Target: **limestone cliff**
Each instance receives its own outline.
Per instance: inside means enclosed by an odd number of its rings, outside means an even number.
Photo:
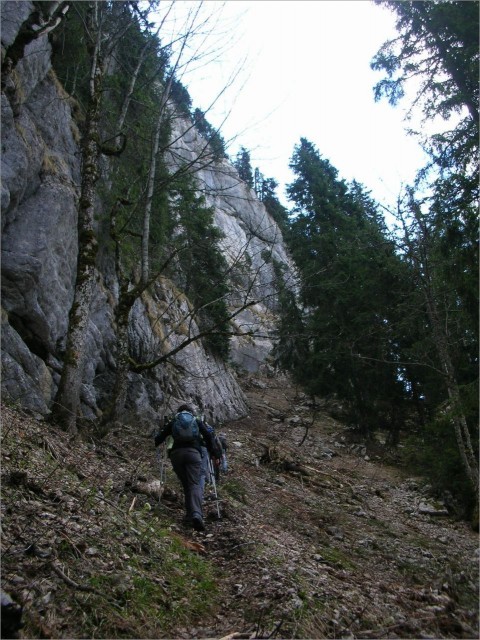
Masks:
[[[2,384],[3,396],[41,414],[49,413],[60,375],[76,270],[77,246],[77,208],[80,184],[80,136],[72,114],[73,103],[52,71],[50,45],[46,35],[27,44],[23,56],[2,88]],[[215,222],[224,234],[223,250],[231,265],[241,253],[253,279],[259,303],[235,317],[237,326],[259,329],[266,336],[274,323],[275,301],[271,260],[265,260],[265,252],[286,267],[287,278],[293,271],[279,229],[250,188],[240,180],[236,171],[227,159],[198,169],[197,177],[208,202],[215,210]],[[215,419],[231,419],[246,414],[246,404],[233,368],[207,355],[200,343],[192,343],[176,356],[177,369],[158,366],[147,374],[130,374],[126,420],[149,422],[173,407],[178,400],[186,399]],[[98,263],[98,279],[89,323],[88,350],[82,390],[82,413],[87,418],[98,416],[112,389],[114,373],[114,331],[113,314],[118,288],[109,254],[101,251]],[[149,293],[136,303],[131,316],[130,337],[133,351],[147,356],[164,348],[168,331],[180,317],[187,300],[175,296],[168,281],[159,280]],[[271,339],[250,337],[234,338],[231,358],[236,370],[256,371],[268,358],[272,346]],[[172,137],[180,140],[171,150],[170,162],[172,167],[183,158],[194,162],[205,143],[199,133],[183,120],[177,120]],[[2,58],[33,9],[33,2],[2,2]],[[180,338],[174,334],[167,339],[170,345]],[[241,278],[243,274],[237,270],[232,277]],[[232,295],[232,309],[238,303]]]

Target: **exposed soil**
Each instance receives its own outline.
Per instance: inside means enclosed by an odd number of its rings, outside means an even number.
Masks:
[[[167,462],[167,485],[158,487],[159,462],[155,455],[151,435],[116,425],[108,435],[75,442],[42,421],[11,408],[3,407],[2,450],[2,587],[23,609],[23,638],[478,638],[478,536],[467,523],[455,519],[430,497],[420,481],[383,462],[361,445],[349,445],[344,426],[308,402],[283,378],[250,377],[244,381],[251,415],[221,428],[228,434],[230,472],[222,477],[218,488],[220,520],[210,487],[205,505],[207,530],[200,534],[182,527],[183,505],[177,481]]]

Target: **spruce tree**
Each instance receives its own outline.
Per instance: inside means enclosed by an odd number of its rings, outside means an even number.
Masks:
[[[404,95],[404,90],[413,76],[419,81],[408,115],[421,115],[426,123],[435,118],[438,124],[436,134],[415,132],[431,161],[418,175],[414,185],[407,188],[405,197],[400,197],[396,213],[399,223],[397,236],[401,256],[410,276],[411,294],[404,302],[404,329],[410,332],[410,344],[404,352],[421,413],[420,429],[417,435],[420,453],[412,458],[419,463],[418,470],[429,472],[437,487],[448,487],[452,466],[463,470],[463,487],[469,485],[469,491],[458,489],[463,500],[471,492],[478,499],[478,236],[479,41],[479,2],[400,2],[392,0],[376,0],[396,13],[397,37],[384,43],[372,61],[372,67],[387,74],[375,87],[376,99],[385,95],[394,106]],[[435,443],[435,437],[446,441],[446,425],[450,426],[449,443],[456,442],[456,449],[446,446],[441,452]]]
[[[173,267],[170,271],[171,278],[180,286],[194,306],[194,317],[202,332],[212,330],[204,339],[204,344],[212,354],[226,361],[229,354],[229,337],[230,333],[229,314],[226,298],[229,291],[226,281],[227,263],[220,249],[219,242],[223,236],[220,230],[214,224],[212,208],[206,205],[204,197],[198,193],[197,187],[191,176],[183,175],[170,188],[171,200],[171,217],[177,221],[177,227],[180,231],[176,231],[170,241],[180,248],[177,264],[181,269]]]
[[[254,177],[252,168],[251,163],[250,154],[248,150],[242,146],[238,152],[235,159],[233,163],[238,172],[239,176],[250,188],[254,188]]]
[[[393,243],[388,239],[385,228],[374,203],[358,183],[350,185],[338,178],[338,172],[326,159],[322,158],[313,144],[303,138],[295,149],[290,165],[296,177],[288,189],[288,195],[294,204],[290,234],[290,246],[301,275],[301,301],[304,312],[304,333],[300,340],[308,347],[304,362],[293,362],[293,371],[296,378],[312,394],[339,398],[346,409],[346,417],[350,424],[367,435],[375,428],[389,425],[391,429],[398,429],[398,422],[408,393],[398,365],[399,355],[392,331],[392,320],[396,294],[400,294],[401,282],[398,261]]]

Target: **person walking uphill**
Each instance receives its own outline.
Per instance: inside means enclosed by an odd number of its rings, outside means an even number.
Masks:
[[[185,521],[198,531],[204,530],[202,501],[203,503],[203,491],[201,485],[202,461],[201,447],[204,441],[209,453],[213,455],[214,445],[212,437],[202,420],[194,416],[193,411],[187,404],[178,407],[177,412],[165,425],[155,437],[155,447],[161,444],[171,435],[173,439],[173,445],[169,453],[173,469],[180,481],[184,490],[186,515]]]

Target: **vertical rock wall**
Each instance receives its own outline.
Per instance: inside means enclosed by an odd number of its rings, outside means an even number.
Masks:
[[[79,133],[71,112],[70,99],[56,78],[50,63],[50,46],[45,36],[31,42],[2,92],[2,386],[3,398],[17,401],[26,407],[43,414],[49,411],[59,379],[76,270],[77,206],[80,184]],[[239,327],[256,327],[264,333],[273,325],[275,308],[272,265],[265,258],[266,252],[291,268],[278,228],[250,189],[240,181],[234,168],[226,160],[199,170],[197,176],[208,203],[215,208],[215,221],[225,235],[223,249],[231,265],[242,255],[251,272],[243,276],[254,284],[260,303],[239,314],[236,320]],[[241,416],[248,410],[233,369],[208,356],[200,344],[193,343],[177,355],[175,366],[158,366],[147,374],[131,374],[126,420],[149,423],[184,399],[217,420]],[[100,259],[96,295],[92,304],[82,398],[82,410],[85,417],[93,418],[101,414],[101,408],[111,392],[114,376],[114,339],[113,310],[117,288],[108,254]],[[181,316],[181,305],[172,305],[169,318],[162,313],[173,297],[169,282],[163,281],[136,303],[131,318],[131,339],[134,352],[145,357],[161,352],[168,330]],[[254,371],[265,361],[271,348],[270,340],[247,337],[234,340],[231,359],[240,369]],[[2,60],[6,49],[33,8],[31,2],[1,2]],[[173,166],[181,157],[195,160],[206,143],[186,122],[179,120],[176,127],[184,133],[170,159]],[[167,338],[170,346],[181,338],[173,333]],[[239,302],[232,299],[233,308]]]

